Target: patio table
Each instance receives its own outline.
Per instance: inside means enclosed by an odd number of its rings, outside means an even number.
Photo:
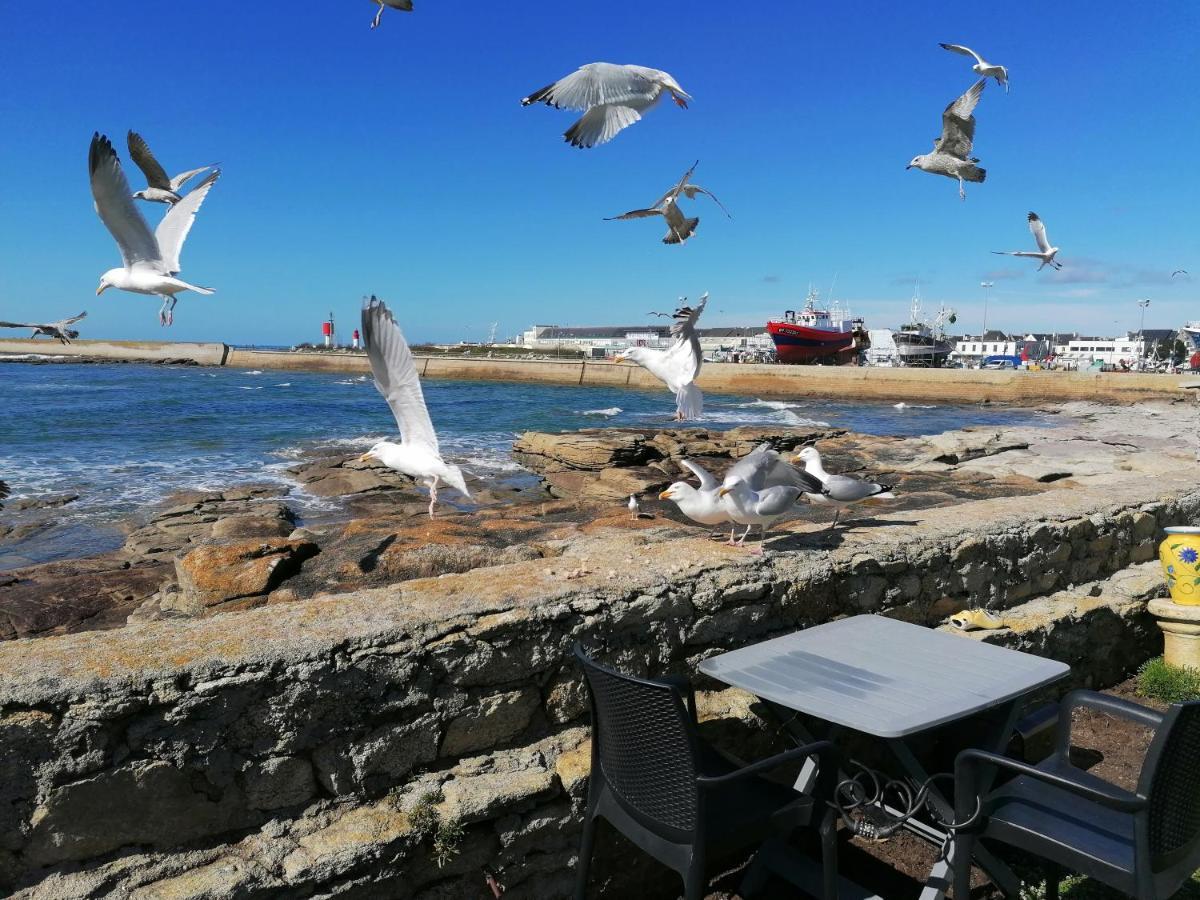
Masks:
[[[884,742],[914,787],[925,783],[931,775],[910,746],[916,738],[940,726],[971,721],[975,726],[973,745],[1002,753],[1010,738],[1025,696],[1068,675],[1067,664],[880,616],[861,615],[824,624],[707,659],[698,666],[705,675],[758,696],[773,707],[802,714],[825,725],[821,737],[835,740],[847,730],[869,735]],[[950,886],[953,858],[947,850],[932,870],[920,900],[938,900]],[[764,865],[799,882],[807,877],[795,867],[801,864],[780,846],[764,847]],[[975,856],[1002,889],[1016,893],[1016,879],[1005,865],[985,851]],[[930,801],[944,821],[953,821],[953,806],[934,784],[929,791]],[[945,843],[945,833],[925,822],[912,821],[909,829],[928,840]],[[873,896],[849,883],[841,898]],[[789,724],[800,741],[814,737],[794,722]],[[809,787],[813,773],[811,763],[796,786]]]

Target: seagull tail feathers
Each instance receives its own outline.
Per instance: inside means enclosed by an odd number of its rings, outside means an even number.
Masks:
[[[187,284],[188,289],[202,295],[211,295],[215,293],[216,289],[210,287]]]
[[[986,178],[986,170],[976,165],[972,165],[963,171],[963,178],[968,181],[976,183],[983,183]]]
[[[471,495],[465,483],[464,477],[460,469],[456,466],[447,466],[444,476],[444,480],[465,497],[470,499]]]
[[[699,418],[703,411],[703,396],[701,391],[694,383],[690,383],[676,392],[677,409],[682,419],[694,419]]]

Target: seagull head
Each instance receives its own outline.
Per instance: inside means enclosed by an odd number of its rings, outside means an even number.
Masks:
[[[914,157],[906,167],[906,170],[916,167],[917,168],[922,168],[921,164],[925,161],[926,157],[925,155],[919,155]]]
[[[660,72],[661,77],[660,82],[671,94],[673,100],[680,108],[687,109],[688,103],[692,98],[675,80],[669,73],[664,72]]]
[[[660,500],[679,500],[686,496],[689,491],[694,491],[694,488],[689,484],[685,482],[674,482],[667,489],[663,491],[658,495]]]
[[[814,446],[807,446],[802,448],[792,460],[793,464],[801,464],[807,466],[811,464],[819,466],[821,462],[819,451]]]
[[[641,358],[642,352],[642,348],[636,347],[630,347],[621,351],[614,356],[614,362],[632,361],[637,362]]]
[[[146,196],[146,192],[144,190],[140,190],[135,192],[132,196],[135,199],[141,199],[145,200],[150,199]]]
[[[371,459],[381,459],[381,454],[384,449],[391,444],[387,441],[379,441],[359,457],[357,461],[365,462]]]
[[[736,490],[744,484],[744,480],[740,476],[736,476],[726,480],[718,491],[718,497],[723,497]]]
[[[118,283],[117,275],[124,271],[119,269],[112,269],[102,274],[99,284],[96,290],[97,295],[101,294],[110,287],[116,287]]]

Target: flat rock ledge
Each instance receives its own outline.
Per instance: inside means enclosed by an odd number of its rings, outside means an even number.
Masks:
[[[1162,527],[1200,520],[1200,480],[1190,422],[1171,419],[1171,407],[1110,411],[1082,405],[1062,427],[960,432],[955,437],[854,442],[852,435],[821,438],[831,457],[897,475],[930,501],[875,510],[857,526],[829,533],[819,512],[790,523],[761,560],[715,542],[658,509],[635,523],[622,508],[553,499],[531,502],[521,517],[500,504],[472,513],[516,546],[527,516],[536,526],[524,557],[422,578],[409,566],[416,544],[387,558],[399,538],[379,547],[363,574],[402,572],[403,580],[347,589],[355,574],[323,567],[307,600],[281,599],[229,614],[138,622],[116,629],[0,643],[0,892],[42,900],[71,897],[210,898],[233,896],[446,898],[485,895],[485,867],[516,897],[568,897],[589,760],[585,694],[569,651],[580,640],[610,664],[644,674],[689,673],[707,656],[848,614],[881,613],[936,627],[967,605],[1002,610],[1014,626],[984,637],[1070,660],[1076,685],[1105,686],[1135,668],[1154,647],[1143,601],[1155,592],[1152,567]],[[741,755],[770,752],[770,732],[756,720],[751,698],[701,679],[704,728]],[[653,868],[624,854],[597,865],[610,875],[606,896],[658,896]],[[377,540],[384,525],[339,525],[341,539]],[[327,537],[295,574],[265,596],[286,590],[326,555]],[[437,528],[468,527],[450,517]]]

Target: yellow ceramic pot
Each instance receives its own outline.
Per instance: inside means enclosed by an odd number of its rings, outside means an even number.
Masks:
[[[1200,605],[1200,527],[1177,526],[1165,528],[1167,536],[1159,546],[1159,555],[1172,599],[1175,603],[1185,605]]]

